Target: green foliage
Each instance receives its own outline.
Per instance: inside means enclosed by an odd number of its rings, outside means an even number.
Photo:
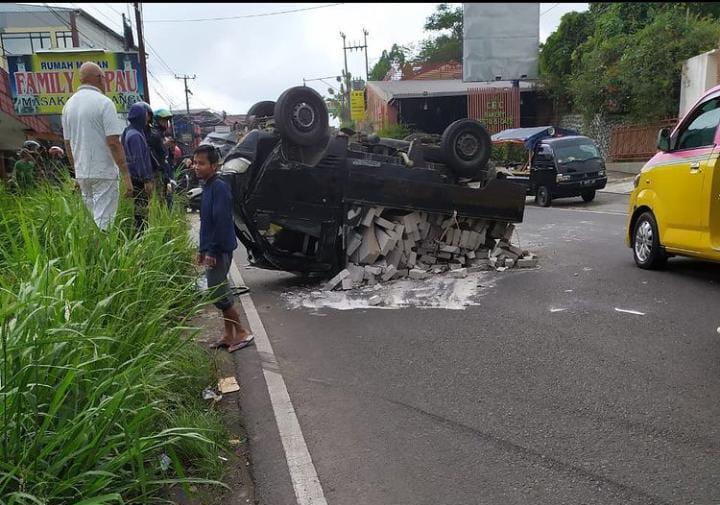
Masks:
[[[597,112],[624,114],[637,121],[652,120],[677,114],[683,60],[715,48],[720,40],[720,26],[715,18],[720,14],[720,3],[624,3],[591,3],[588,12],[566,14],[557,29],[540,49],[540,72],[547,89],[558,101],[570,105],[588,119]]]
[[[439,32],[439,34],[422,42],[418,55],[414,60],[418,63],[429,63],[444,62],[452,60],[462,61],[463,35],[463,11],[462,6],[452,6],[448,4],[440,4],[426,21],[425,30],[433,32]]]
[[[149,503],[157,500],[162,486],[175,482],[211,483],[205,479],[218,477],[219,426],[217,414],[208,412],[200,397],[201,389],[217,380],[204,354],[192,341],[194,332],[187,324],[199,311],[200,300],[195,285],[192,249],[182,205],[169,212],[156,199],[152,204],[148,231],[134,239],[125,233],[132,229],[132,216],[127,202],[123,202],[117,224],[107,234],[98,231],[79,197],[68,184],[63,189],[43,187],[18,197],[0,189],[0,466],[0,503],[43,504]],[[170,458],[170,468],[163,470],[159,461],[164,454]]]
[[[594,21],[590,11],[583,12],[570,12],[563,15],[558,29],[548,37],[539,55],[539,70],[546,89],[551,96],[562,101],[568,101],[569,78],[578,70],[579,57],[578,48],[592,33],[594,29]]]
[[[394,44],[389,51],[384,50],[380,58],[370,71],[369,80],[378,81],[382,80],[391,68],[394,63],[401,66],[405,64],[409,51],[407,47]]]
[[[435,12],[428,17],[424,26],[425,30],[436,33],[436,35],[422,41],[416,55],[409,47],[394,44],[389,51],[384,50],[379,60],[373,67],[370,73],[370,80],[382,80],[394,63],[402,66],[406,63],[429,63],[444,62],[452,60],[462,61],[463,19],[462,6],[447,4],[439,4]]]
[[[397,139],[401,140],[413,132],[410,126],[402,123],[387,125],[376,132],[376,134],[380,137]]]
[[[493,143],[491,149],[491,159],[497,164],[504,165],[514,163],[526,163],[528,160],[528,151],[522,143],[508,142],[501,143]]]

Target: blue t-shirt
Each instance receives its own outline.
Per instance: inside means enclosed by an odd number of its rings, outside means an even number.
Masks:
[[[232,212],[232,197],[230,187],[216,175],[206,182],[203,189],[200,212],[200,237],[199,252],[212,256],[216,256],[222,253],[231,253],[236,249],[237,245]]]

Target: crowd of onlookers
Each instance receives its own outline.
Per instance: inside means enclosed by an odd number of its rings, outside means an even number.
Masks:
[[[11,191],[22,191],[36,186],[41,183],[59,184],[68,176],[75,176],[62,147],[39,142],[34,140],[26,140],[18,150],[15,157],[10,159],[7,184]]]

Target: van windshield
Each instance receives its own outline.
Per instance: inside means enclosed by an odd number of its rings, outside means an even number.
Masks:
[[[555,143],[553,147],[558,164],[566,164],[579,161],[585,161],[593,159],[601,159],[601,156],[595,144],[591,140],[578,139],[576,140],[571,140]]]

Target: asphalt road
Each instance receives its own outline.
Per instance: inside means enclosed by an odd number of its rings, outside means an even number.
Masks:
[[[687,259],[672,259],[666,272],[649,272],[638,269],[623,242],[627,196],[603,193],[589,206],[577,199],[561,200],[546,210],[529,204],[518,235],[522,246],[540,254],[539,270],[482,273],[479,283],[484,286],[475,303],[462,310],[405,308],[394,310],[290,309],[283,294],[299,290],[304,282],[292,275],[245,268],[240,253],[236,259],[270,338],[328,504],[335,505],[540,504],[720,504],[720,366],[719,303],[720,266]],[[235,353],[244,419],[250,438],[257,497],[263,505],[296,504],[256,347]]]

